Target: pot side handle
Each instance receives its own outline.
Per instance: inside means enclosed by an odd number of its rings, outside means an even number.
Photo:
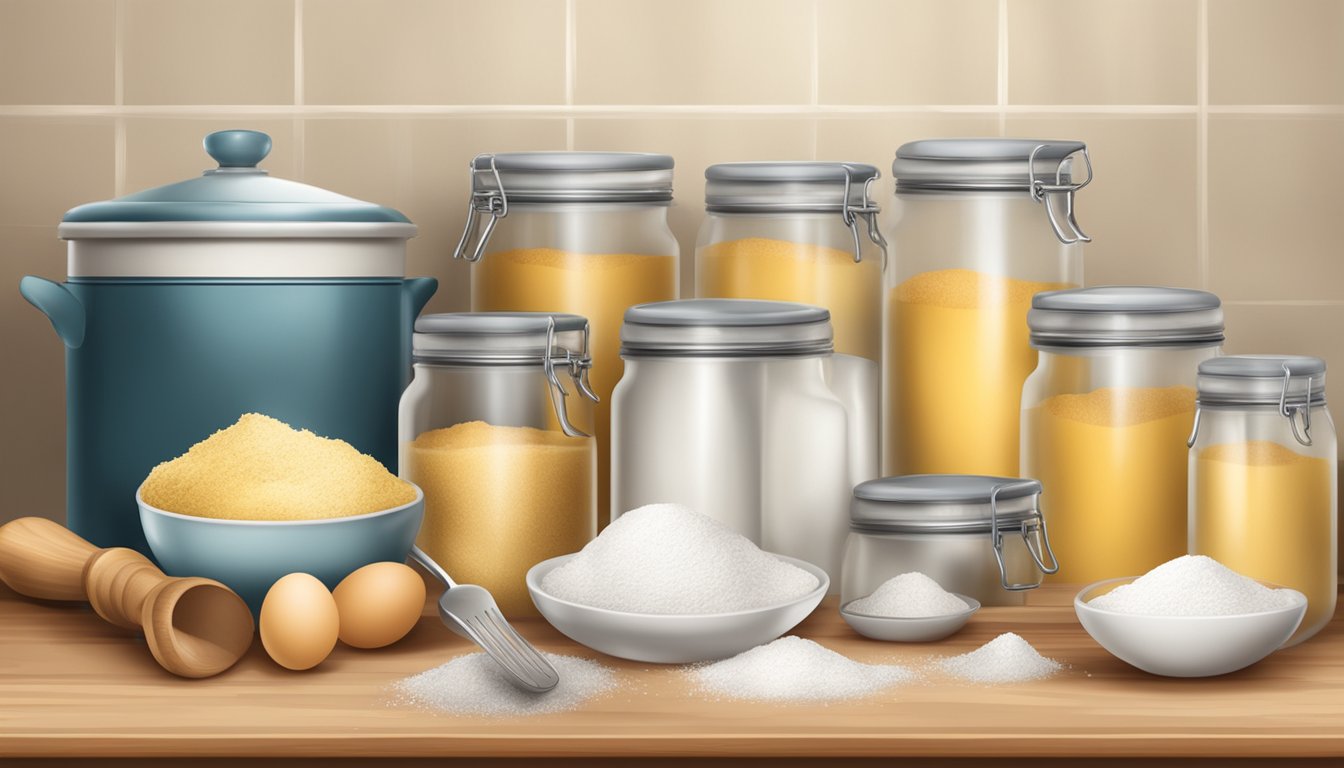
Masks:
[[[58,335],[68,348],[76,350],[84,342],[87,322],[85,309],[78,299],[63,286],[55,282],[34,276],[24,276],[20,282],[20,293],[24,298],[47,316]]]

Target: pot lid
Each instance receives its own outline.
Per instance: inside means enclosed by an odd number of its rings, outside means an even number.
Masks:
[[[1042,492],[1041,482],[1031,479],[970,475],[928,474],[890,477],[864,482],[854,488],[850,523],[855,529],[883,532],[969,532],[988,531],[991,527],[991,499],[999,524],[1019,524],[1039,518],[1035,497]]]
[[[830,353],[834,345],[829,310],[804,304],[746,299],[690,299],[636,305],[626,311],[621,332],[621,355],[698,357],[807,356]]]
[[[859,163],[816,161],[800,162],[759,162],[718,164],[709,166],[705,171],[706,185],[705,197],[707,210],[727,212],[826,212],[839,211],[846,207],[866,210],[877,206],[870,200],[869,184],[881,175],[875,166]]]
[[[413,354],[417,361],[489,364],[538,364],[543,362],[549,350],[553,355],[589,362],[587,319],[579,315],[532,312],[481,312],[477,313],[447,313],[422,316],[414,323]]]
[[[135,223],[135,237],[191,236],[181,222],[366,225],[339,232],[340,236],[411,237],[416,232],[413,224],[399,211],[294,181],[276,178],[256,166],[269,154],[273,143],[267,134],[250,130],[226,130],[208,134],[202,142],[206,151],[218,164],[218,168],[207,170],[199,177],[77,207],[66,213],[60,231],[62,237],[98,236],[107,234],[103,225]],[[152,223],[179,223],[162,226],[158,233]]]
[[[1081,347],[1220,344],[1224,338],[1224,320],[1220,299],[1214,294],[1200,290],[1152,286],[1099,286],[1038,293],[1033,297],[1028,319],[1032,344],[1039,346]]]
[[[898,148],[892,169],[899,191],[944,190],[1031,190],[1033,182],[1083,186],[1087,181],[1074,178],[1072,156],[1086,151],[1085,143],[1073,140],[1020,139],[1015,138],[946,138],[909,142]],[[1086,175],[1090,178],[1090,166]]]
[[[1198,368],[1197,385],[1198,400],[1201,405],[1273,405],[1308,402],[1313,405],[1325,403],[1326,364],[1323,359],[1309,356],[1281,355],[1235,355],[1214,358],[1201,362]]]

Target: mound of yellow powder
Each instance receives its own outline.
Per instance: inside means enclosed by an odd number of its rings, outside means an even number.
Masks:
[[[1181,386],[1142,388],[1117,388],[1105,387],[1083,394],[1062,394],[1049,398],[1041,406],[1050,416],[1100,426],[1114,427],[1135,425],[1180,414],[1193,413],[1195,393],[1192,387]]]
[[[376,460],[341,440],[320,437],[307,430],[296,430],[269,416],[251,413],[191,447],[186,454],[155,467],[144,484],[141,498],[151,506],[170,512],[208,518],[242,520],[308,520],[351,516],[379,511],[409,503],[417,497],[414,487],[391,474]]]

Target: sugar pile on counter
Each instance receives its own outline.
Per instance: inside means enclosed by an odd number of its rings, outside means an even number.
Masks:
[[[475,653],[455,658],[440,666],[402,680],[394,685],[399,703],[455,714],[503,717],[545,714],[576,709],[590,699],[616,688],[616,676],[612,670],[594,661],[577,657],[543,653],[559,674],[560,683],[548,693],[534,694],[523,691],[514,686],[496,662],[484,653]]]
[[[1063,666],[1058,662],[1042,656],[1024,639],[1012,632],[1002,634],[974,651],[937,662],[937,668],[948,675],[972,682],[989,684],[1022,682],[1046,678],[1058,671]]]
[[[1120,613],[1159,616],[1216,616],[1254,613],[1277,610],[1294,606],[1300,602],[1298,596],[1290,590],[1269,588],[1226,567],[1210,557],[1185,555],[1166,562],[1133,581],[1087,602],[1089,606]]]
[[[712,614],[754,609],[785,603],[804,596],[818,587],[818,579],[808,572],[760,550],[754,543],[717,521],[679,504],[651,504],[621,515],[568,562],[545,575],[541,588],[552,596],[575,603],[617,611],[652,614]]]
[[[927,618],[960,613],[969,609],[969,605],[959,597],[944,590],[935,580],[920,572],[911,572],[898,575],[880,585],[872,594],[852,601],[845,609],[851,613],[888,618]]]
[[[702,692],[726,698],[771,701],[828,701],[857,698],[914,679],[914,674],[906,668],[893,665],[873,665],[857,662],[809,640],[793,636],[786,636],[766,645],[757,647],[725,660],[693,668],[688,672],[694,685]]]

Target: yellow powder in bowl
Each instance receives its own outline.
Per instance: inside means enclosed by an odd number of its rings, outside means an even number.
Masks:
[[[264,415],[249,412],[228,428],[218,431],[190,448],[184,455],[154,467],[143,486],[141,499],[155,508],[180,514],[217,519],[276,521],[311,520],[352,516],[380,511],[410,503],[417,497],[414,487],[389,473],[381,463],[342,440],[319,437],[308,430],[295,430],[284,423]]]

